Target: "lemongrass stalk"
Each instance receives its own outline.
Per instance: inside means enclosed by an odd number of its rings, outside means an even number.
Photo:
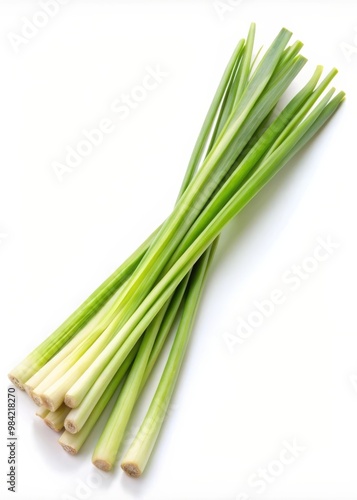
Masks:
[[[138,351],[140,343],[138,343],[129,354],[126,359],[117,372],[106,389],[103,395],[98,402],[98,403],[90,414],[85,424],[80,431],[74,434],[66,430],[62,434],[58,442],[62,446],[64,450],[71,454],[77,454],[89,435],[97,421],[109,402],[111,398],[121,383],[130,367]]]
[[[70,408],[63,404],[54,412],[49,412],[44,419],[44,423],[49,427],[56,432],[60,432],[63,428],[65,419],[70,411]]]
[[[39,407],[36,412],[35,414],[42,419],[43,419],[48,415],[49,411],[47,408],[43,407]]]
[[[235,155],[239,153],[261,122],[271,110],[272,106],[265,102],[265,107],[260,107],[258,118],[253,122],[244,123],[247,116],[268,83],[278,64],[287,42],[292,34],[286,30],[282,30],[265,55],[258,67],[255,76],[249,84],[232,120],[231,126],[220,142],[220,148],[213,148],[192,182],[185,191],[172,215],[166,220],[142,262],[129,281],[125,296],[121,303],[121,309],[116,321],[117,331],[121,328],[134,312],[153,285],[170,255],[197,215],[199,210],[205,203],[214,189],[231,165]],[[219,172],[214,172],[214,180],[212,174],[219,161]],[[240,142],[234,141],[238,132],[241,138]],[[283,92],[282,87],[277,84],[277,92]]]
[[[98,355],[109,343],[115,332],[110,326],[105,329],[98,332],[94,330],[87,339],[85,343],[82,344],[45,378],[41,384],[33,390],[34,397],[38,398],[42,405],[53,411],[57,410],[65,400],[65,396],[68,390],[75,384],[77,380],[91,365],[95,360]],[[95,342],[90,342],[95,335]]]
[[[122,398],[126,391],[124,390],[130,383],[134,367],[140,366],[144,364],[144,370],[146,363],[146,356],[149,356],[151,351],[151,347],[154,343],[161,324],[170,302],[167,302],[149,326],[144,336],[132,367],[124,385],[124,389],[121,390],[119,398]],[[66,420],[65,425],[66,430],[72,433],[76,433],[80,431],[95,406],[92,401],[87,400],[77,408],[72,409]]]
[[[135,439],[125,456],[121,465],[124,471],[129,475],[133,477],[137,477],[141,475],[148,461],[162,425],[165,418],[186,350],[195,319],[206,275],[210,260],[214,252],[214,244],[197,263],[193,269],[192,274],[194,278],[190,284],[187,296],[185,300],[184,309],[171,351],[159,384],[145,418]]]
[[[182,188],[180,193],[184,192],[193,175],[197,169],[200,157],[208,141],[211,131],[213,122],[218,112],[224,95],[227,91],[227,87],[233,70],[241,57],[244,41],[241,41],[237,46],[229,63],[218,88],[209,111],[206,118],[190,161]],[[52,408],[59,404],[63,396],[63,392],[67,389],[68,385],[72,379],[72,371],[66,373],[62,379],[51,386],[47,386],[46,390],[41,394],[41,401],[44,401],[47,406]],[[73,369],[79,377],[83,370],[91,361],[98,351],[96,343],[81,358]],[[108,339],[112,336],[112,327],[117,330],[117,324],[108,326],[109,332]],[[69,394],[66,403],[71,406],[73,405]],[[37,389],[36,393],[41,392]]]
[[[261,78],[264,83],[264,78],[267,82],[269,78],[273,71],[269,65],[272,66],[276,65],[278,63],[281,51],[286,41],[291,35],[287,32],[282,32],[282,33],[275,43],[274,50],[270,49],[263,60],[260,64],[257,70],[257,75],[262,75]],[[254,101],[257,97],[259,93],[257,89],[262,88],[264,86],[261,81],[258,80],[258,82],[252,81],[251,84],[251,88],[246,99],[247,105],[246,103],[247,108],[244,113],[247,113],[247,109],[254,104]],[[58,406],[61,402],[61,397],[59,397],[57,403]],[[136,307],[135,302],[132,307]],[[54,409],[55,408],[52,404],[51,408]],[[259,74],[259,68],[261,69]],[[129,313],[127,312],[127,318]],[[240,116],[240,121],[242,118]]]
[[[160,225],[117,270],[94,291],[56,330],[37,347],[19,364],[9,373],[9,377],[13,384],[24,390],[24,383],[28,380],[43,366],[85,325],[128,278],[136,268],[155,238],[160,229]],[[179,194],[181,196],[194,176],[196,167],[207,143],[211,123],[215,118],[234,66],[241,55],[244,45],[244,40],[240,40],[230,60],[219,85],[201,130],[185,174]]]
[[[153,347],[164,318],[171,303],[167,303],[150,325],[144,336],[138,353],[120,394],[109,418],[93,453],[92,461],[95,466],[105,471],[111,470],[115,462],[118,451],[133,409],[140,392],[143,386],[143,381]],[[182,296],[190,277],[189,272],[181,284]]]
[[[139,393],[142,381],[151,351],[161,324],[164,315],[166,311],[163,308],[148,328],[143,338],[139,351],[118,398],[94,451],[92,458],[93,464],[98,468],[105,471],[111,470],[113,466],[127,425]]]
[[[166,269],[168,270],[183,253],[209,223],[220,211],[244,182],[250,173],[262,160],[262,158],[271,153],[274,144],[279,145],[278,141],[282,138],[282,142],[286,136],[285,131],[287,128],[291,131],[301,122],[321,94],[321,92],[331,80],[333,74],[332,72],[316,90],[315,89],[322,72],[322,67],[318,66],[311,79],[299,93],[293,98],[260,138],[236,167],[232,174],[217,192],[210,202],[201,213],[174,253],[168,264]]]
[[[123,377],[121,373],[126,371],[133,358],[135,347],[108,386],[98,403],[91,408],[87,408],[82,412],[85,416],[85,423],[78,432],[74,433],[66,430],[62,435],[59,441],[64,450],[72,454],[77,454],[89,435],[110,400]],[[180,306],[185,289],[185,280],[183,280],[178,287],[175,292],[169,308],[165,315],[164,319],[160,328],[160,331],[153,348],[149,360],[143,379],[140,391],[142,390],[158,358],[175,319]],[[77,409],[71,411],[76,412],[80,419],[79,413],[82,409],[83,402]]]
[[[129,277],[142,259],[159,230],[159,228],[151,234],[125,262],[91,294],[60,326],[16,366],[8,375],[13,384],[22,390],[24,389],[24,384],[41,368],[74,336],[80,331],[83,327],[101,308]]]
[[[118,398],[94,451],[92,461],[95,466],[105,471],[111,470],[114,465],[130,416],[141,391],[152,368],[153,348],[156,337],[161,328],[166,329],[163,320],[167,315],[167,309],[171,310],[173,304],[169,303],[163,308],[149,327],[146,332],[138,354]],[[211,126],[213,130],[210,144],[207,152],[209,152],[231,113],[239,85],[240,78],[246,86],[249,75],[243,67],[242,75],[238,66],[244,62],[250,66],[252,43],[251,39],[254,39],[255,25],[252,25],[241,59],[237,61],[232,70],[232,74],[215,126],[212,120]],[[186,287],[190,279],[190,272],[180,284],[178,288]],[[82,411],[82,404],[72,412]],[[248,49],[248,59],[245,53]],[[198,170],[198,165],[195,165],[195,170]],[[240,92],[243,93],[242,85]]]
[[[65,343],[67,339],[74,335],[99,308],[110,294],[111,284],[113,289],[119,287],[134,270],[151,244],[160,228],[157,229],[132,255],[129,259],[85,301],[56,331],[37,348],[19,365],[8,376],[17,387],[23,388],[23,384],[59,350]],[[186,189],[196,171],[197,165],[207,143],[209,136],[211,125],[218,111],[234,66],[240,58],[244,45],[244,39],[238,43],[219,85],[203,125],[192,155],[180,190],[179,198]],[[33,387],[28,387],[31,392]]]
[[[145,373],[144,380],[145,382],[149,375],[160,353],[177,313],[185,288],[184,279],[178,287],[170,303],[170,306],[166,312],[160,328],[160,330],[151,353],[147,369]],[[98,403],[93,400],[87,399],[80,404],[78,408],[72,409],[67,418],[65,424],[66,429],[72,434],[75,433],[80,433],[83,427],[87,425],[87,421],[100,403],[101,399]],[[111,384],[110,384],[104,393],[102,397],[104,397]]]
[[[131,347],[138,340],[149,323],[162,306],[162,300],[166,300],[196,261],[214,240],[229,220],[242,210],[245,206],[290,158],[290,152],[302,139],[305,135],[309,136],[311,128],[314,132],[322,126],[327,119],[322,112],[326,103],[319,104],[301,124],[294,131],[291,135],[268,159],[263,162],[259,170],[250,177],[243,186],[230,200],[177,261],[170,270],[146,297],[120,332],[101,353],[91,367],[76,383],[71,390],[71,396],[75,404],[79,404],[88,392],[88,397],[99,398],[110,381],[118,366],[122,363]],[[332,115],[342,100],[340,97],[340,101],[334,101],[334,106],[328,106],[329,113]],[[126,339],[123,344],[122,338]]]
[[[40,398],[33,394],[33,392],[52,372],[56,368],[81,345],[83,346],[88,345],[89,337],[93,330],[96,330],[98,334],[105,329],[108,324],[104,321],[112,306],[121,292],[122,288],[121,286],[102,308],[66,345],[24,384],[24,387],[26,391],[34,400],[37,404],[41,404]]]
[[[97,341],[84,353],[78,358],[74,353],[71,360],[66,360],[67,363],[74,359],[75,363],[70,367],[64,364],[65,372],[58,380],[60,367],[39,387],[34,392],[37,397],[40,398],[41,403],[52,410],[56,409],[64,400],[71,407],[76,407],[79,403],[71,397],[71,393],[69,389],[75,382],[91,365],[100,350],[106,345],[116,332],[118,327],[117,321],[113,321]],[[213,110],[216,115],[219,108],[219,101],[226,90],[225,87],[230,76],[231,66],[234,66],[234,59],[240,56],[241,52],[240,43],[238,47],[233,55],[213,101],[208,116],[212,122]],[[203,142],[207,142],[212,124],[206,118],[199,140],[201,150],[203,147]],[[197,165],[192,158],[188,170],[193,173],[197,169]],[[199,161],[197,155],[195,160]],[[49,380],[54,382],[49,384]],[[187,176],[186,179],[191,180]]]
[[[80,374],[84,372],[95,358],[97,352],[104,348],[109,342],[113,336],[113,332],[108,327],[108,322],[110,318],[107,311],[111,311],[109,304],[104,313],[104,317],[99,318],[98,323],[88,330],[81,343],[74,348],[63,360],[58,363],[42,381],[41,383],[32,390],[32,396],[34,400],[40,404],[45,406],[52,412],[57,410],[64,400],[64,396],[69,387],[73,384]]]
[[[115,364],[109,368],[110,374],[103,368],[110,363],[113,356],[122,362],[127,348],[131,349],[130,341],[125,347],[125,342],[132,329],[135,328],[135,334],[140,336],[148,325],[147,320],[152,320],[154,316],[158,311],[157,307],[162,303],[160,299],[154,304],[149,304],[151,309],[144,312],[145,318],[142,318],[143,312],[143,304],[147,304],[146,299],[138,303],[133,299],[126,310],[126,316],[121,316],[115,321],[114,327],[123,324],[123,317],[128,319],[119,332],[110,342],[86,371],[67,392],[65,399],[66,404],[72,407],[77,407],[81,402],[89,390],[93,389],[96,381],[101,374],[105,372],[106,384],[111,380],[106,377],[113,376],[117,368]],[[275,103],[304,64],[305,58],[298,58],[295,62],[282,76],[275,84],[268,94],[264,96],[254,109],[247,121],[249,126],[261,117],[260,113],[261,109],[270,110]],[[157,262],[156,267],[161,269],[163,262]],[[146,285],[149,285],[150,279],[148,276]],[[202,170],[203,166],[198,172],[196,179]],[[191,185],[190,185],[182,197],[184,197]],[[123,347],[118,354],[118,350],[122,345]],[[176,208],[180,205],[179,201]],[[170,297],[165,296],[166,300]],[[99,393],[96,397],[100,397]],[[207,155],[210,157],[211,153]],[[138,320],[140,324],[138,327]]]
[[[95,359],[103,346],[111,339],[116,332],[117,328],[117,324],[115,321],[109,325],[106,331],[81,357],[77,359],[75,364],[58,379],[58,371],[52,377],[53,383],[49,384],[47,379],[47,386],[38,388],[34,391],[38,396],[43,404],[50,408],[54,409],[64,400],[69,407],[76,408],[79,403],[71,398],[71,392],[68,390],[75,380],[75,377],[79,378],[83,374],[85,370],[91,366],[93,359]],[[240,59],[244,43],[242,40],[237,46],[232,56],[218,88],[204,123],[193,153],[191,157],[187,171],[190,174],[185,176],[181,192],[184,192],[193,175],[199,167],[200,157],[209,140],[216,116],[220,114],[221,101],[223,100],[233,72]],[[81,412],[81,419],[85,415]],[[67,397],[64,396],[67,391]]]
[[[180,338],[180,327],[184,339],[181,344],[177,341],[177,348],[173,347],[158,388],[142,425],[137,435],[122,462],[122,468],[127,474],[133,477],[139,477],[144,470],[151,454],[157,438],[174,389],[180,365],[182,361],[190,329],[185,327],[180,324],[176,339]],[[333,92],[332,90],[323,100],[317,108],[305,121],[300,127],[300,131],[296,133],[294,137],[289,137],[287,141],[291,147],[287,149],[282,146],[279,154],[279,149],[269,157],[267,164],[271,170],[267,166],[263,167],[256,172],[256,178],[270,179],[282,165],[285,160],[293,155],[308,141],[333,113],[344,98],[344,94],[340,93],[336,98],[328,102]],[[190,320],[193,316],[191,312],[187,315]],[[275,163],[271,160],[274,156]],[[246,188],[246,194],[250,190]]]
[[[291,33],[283,29],[267,51],[259,65],[254,76],[247,87],[231,119],[222,132],[215,145],[207,156],[194,178],[180,199],[171,215],[167,218],[155,240],[138,267],[129,280],[129,285],[123,303],[124,308],[131,314],[156,281],[165,265],[178,244],[210,197],[215,188],[231,166],[234,160],[241,151],[259,125],[272,108],[273,103],[265,102],[266,107],[260,107],[260,111],[253,123],[248,117],[272,77],[288,41],[291,37]],[[276,93],[281,92],[278,99],[283,91],[283,85],[276,84]]]
[[[172,284],[160,293],[155,294],[155,298],[150,294],[149,301],[145,300],[124,326],[121,331],[122,336],[126,339],[123,343],[121,336],[117,335],[103,350],[92,364],[70,389],[65,396],[65,403],[72,408],[76,408],[80,405],[87,404],[95,405],[107,387],[118,368],[124,361],[130,351],[171,296],[184,277]],[[103,359],[107,360],[103,364]],[[187,269],[186,275],[190,269]]]

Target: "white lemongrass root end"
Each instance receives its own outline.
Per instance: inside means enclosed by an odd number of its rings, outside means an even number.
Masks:
[[[40,396],[40,395],[34,393],[34,389],[25,385],[24,387],[26,392],[33,401],[37,406],[44,406],[42,399]]]
[[[70,408],[76,408],[78,405],[76,401],[72,396],[68,395],[66,395],[64,399],[64,404]]]
[[[106,472],[110,471],[112,468],[112,464],[105,460],[100,459],[96,459],[92,461],[93,465],[99,469]]]
[[[50,411],[53,412],[57,410],[61,404],[57,404],[57,406],[54,401],[50,398],[44,395],[34,394],[34,397],[39,398],[41,402],[41,404],[45,407]]]
[[[24,389],[31,399],[34,399],[33,392],[35,388],[33,386],[29,385],[27,383],[23,385]]]
[[[24,384],[14,375],[10,373],[8,376],[10,380],[18,389],[23,390],[24,390]]]
[[[71,446],[67,444],[61,443],[61,441],[59,441],[59,443],[65,451],[71,455],[76,455],[78,452],[78,450]]]
[[[50,428],[54,431],[56,432],[60,432],[63,428],[63,426],[60,427],[56,425],[55,424],[52,420],[48,418],[44,418],[44,423]]]
[[[76,425],[74,421],[67,419],[65,419],[64,424],[65,429],[72,434],[74,434],[78,432],[79,430]]]
[[[140,477],[142,474],[142,472],[137,464],[133,462],[123,462],[121,465],[121,467],[126,474],[131,477],[136,478]]]

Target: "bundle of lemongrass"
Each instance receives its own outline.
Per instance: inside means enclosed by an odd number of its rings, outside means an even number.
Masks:
[[[334,113],[344,99],[342,91],[333,97],[334,89],[326,90],[337,71],[333,70],[321,81],[322,68],[318,66],[310,79],[276,118],[272,119],[272,113],[281,97],[306,63],[306,59],[300,55],[301,42],[287,46],[292,34],[283,28],[258,64],[253,58],[255,28],[252,24],[247,39],[239,42],[227,66],[199,135],[174,209],[161,226],[48,338],[24,359],[9,375],[14,384],[25,390],[41,408],[38,413],[50,427],[57,431],[66,428],[58,441],[67,452],[76,454],[92,430],[105,407],[120,386],[114,407],[94,451],[93,464],[104,470],[110,470],[113,466],[133,409],[171,330],[176,325],[174,341],[157,389],[140,429],[122,462],[122,468],[130,475],[136,477],[142,473],[151,454],[171,398],[192,329],[201,294],[218,237],[223,228],[318,131]]]

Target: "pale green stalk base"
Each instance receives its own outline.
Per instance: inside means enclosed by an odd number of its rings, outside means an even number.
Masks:
[[[171,298],[155,318],[148,328],[144,336],[138,353],[126,381],[99,440],[95,448],[92,458],[92,463],[98,468],[107,471],[111,470],[115,463],[118,451],[133,409],[142,388],[149,361],[155,342],[168,309],[171,308]],[[189,279],[190,272],[177,289],[179,297],[181,300]]]
[[[137,267],[151,244],[160,228],[159,228],[147,238],[141,246],[105,281],[82,303],[63,324],[37,347],[18,365],[8,375],[13,384],[24,391],[24,384],[58,352],[101,308],[110,298],[127,280],[132,273]]]
[[[45,418],[44,419],[44,423],[53,430],[57,432],[60,432],[63,428],[65,419],[70,411],[70,409],[66,405],[62,404],[60,408],[54,412],[49,412]]]
[[[34,400],[36,404],[41,405],[41,397],[38,395],[58,379],[61,373],[65,373],[71,365],[71,360],[76,359],[80,352],[84,352],[86,348],[95,337],[92,333],[96,331],[98,335],[107,326],[107,316],[112,306],[117,299],[123,287],[120,288],[109,300],[103,307],[62,349],[26,382],[24,387],[29,396]]]
[[[77,427],[77,414],[80,421],[83,403],[78,408],[71,411],[66,420],[71,430],[64,432],[59,441],[63,448],[70,453],[75,454],[79,451],[113,394],[121,379],[118,382],[118,373],[109,385],[97,404],[90,410],[86,409],[82,416],[85,420],[84,426],[79,429]],[[184,283],[181,283],[176,291],[169,308],[165,316],[151,354],[143,379],[140,391],[142,390],[159,356],[174,322],[181,303],[183,294],[185,290]],[[127,369],[128,357],[120,369],[119,372]]]
[[[40,407],[36,412],[36,416],[41,417],[39,418],[43,419],[48,415],[49,411],[48,409],[44,407]]]
[[[81,430],[74,434],[66,430],[59,439],[59,442],[64,450],[72,454],[77,454],[81,447],[84,443],[105,408],[116,390],[122,381],[130,367],[137,353],[139,347],[138,343],[134,348],[116,374],[95,407],[94,407]],[[66,425],[69,425],[67,421]],[[75,429],[71,429],[72,432]]]

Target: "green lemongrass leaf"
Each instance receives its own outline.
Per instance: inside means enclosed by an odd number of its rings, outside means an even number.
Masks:
[[[289,103],[252,148],[246,156],[235,169],[232,174],[217,192],[210,202],[201,213],[179,246],[167,265],[166,270],[167,271],[204,229],[219,212],[243,183],[247,177],[275,143],[284,134],[287,127],[294,122],[294,129],[298,122],[295,118],[299,113],[300,122],[315,101],[311,98],[314,96],[314,90],[321,74],[321,67],[318,67],[310,80],[306,85]],[[304,108],[304,114],[299,112]],[[309,106],[305,106],[305,103],[309,103]]]
[[[24,384],[56,354],[75,335],[80,331],[127,280],[142,259],[159,229],[159,227],[117,270],[94,291],[63,323],[47,338],[38,346],[19,364],[9,373],[9,377],[13,384],[19,388],[24,390]]]
[[[301,41],[296,41],[293,45],[289,46],[284,52],[279,62],[278,68],[279,67],[284,67],[286,63],[290,60],[295,58],[300,52],[304,45]]]
[[[238,84],[233,103],[233,108],[237,106],[244,93],[248,83],[251,71],[252,63],[252,56],[253,52],[256,27],[255,23],[252,23],[248,34],[246,44],[239,71]]]
[[[329,73],[320,84],[310,97],[306,103],[302,107],[296,115],[293,120],[292,119],[283,132],[272,146],[268,154],[271,154],[285,140],[303,118],[326,89],[338,72],[335,68],[329,72]],[[322,72],[323,68],[322,66],[318,66],[317,71]]]
[[[209,139],[212,127],[223,99],[233,73],[235,68],[239,64],[244,48],[245,42],[242,38],[238,43],[225,70],[203,124],[199,135],[193,150],[186,172],[182,186],[179,193],[178,199],[180,199],[182,195],[192,180],[203,155]]]

